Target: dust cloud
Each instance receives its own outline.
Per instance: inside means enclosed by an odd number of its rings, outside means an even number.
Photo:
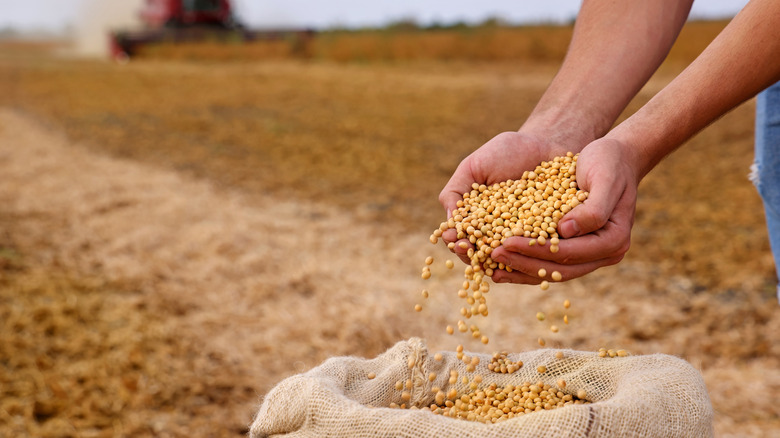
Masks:
[[[139,12],[145,0],[83,0],[80,6],[79,17],[74,30],[73,53],[78,56],[89,57],[107,57],[109,52],[109,33],[113,30],[138,28],[142,26],[139,17]]]

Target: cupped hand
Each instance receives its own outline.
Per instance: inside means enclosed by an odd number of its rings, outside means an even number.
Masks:
[[[541,267],[549,273],[555,271],[561,272],[564,281],[582,276],[604,266],[614,265],[622,260],[630,245],[630,234],[634,219],[638,183],[639,179],[636,169],[636,157],[626,145],[615,140],[605,138],[592,142],[581,151],[577,164],[577,180],[579,187],[589,192],[588,199],[565,215],[559,223],[558,228],[561,238],[558,253],[549,252],[550,245],[529,245],[530,238],[510,237],[492,253],[492,259],[513,268],[513,272],[496,270],[492,279],[497,282],[536,284],[543,280],[537,274]]]
[[[463,160],[459,165],[451,178],[439,195],[439,201],[446,210],[448,219],[456,207],[456,203],[463,198],[463,194],[472,190],[472,184],[476,183],[488,185],[512,179],[520,179],[524,171],[532,170],[543,161],[548,160],[557,155],[564,155],[566,151],[549,143],[545,139],[527,133],[517,132],[504,132],[493,138]],[[457,245],[452,250],[464,263],[471,264],[466,254],[467,250]],[[456,240],[456,230],[448,230],[441,237],[448,243]],[[467,240],[463,239],[469,246],[474,247]]]

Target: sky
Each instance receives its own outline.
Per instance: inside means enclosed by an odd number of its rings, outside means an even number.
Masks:
[[[575,17],[580,4],[580,0],[548,0],[542,1],[494,0],[479,1],[469,0],[392,0],[376,1],[354,0],[234,0],[239,19],[249,27],[272,27],[287,26],[321,28],[334,27],[356,27],[382,25],[390,21],[412,18],[422,24],[429,24],[433,22],[450,23],[459,21],[478,22],[494,15],[513,23],[546,22],[567,22]],[[128,5],[140,4],[140,0],[0,0],[0,29],[11,28],[23,31],[37,31],[60,32],[69,27],[76,28],[84,22],[83,16],[96,9],[104,10],[113,5],[120,10],[129,10]],[[697,18],[720,18],[734,16],[748,0],[698,0],[694,4],[691,16]]]

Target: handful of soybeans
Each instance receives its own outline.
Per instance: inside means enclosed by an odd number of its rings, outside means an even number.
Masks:
[[[588,198],[588,193],[578,188],[576,180],[576,164],[578,156],[570,152],[565,156],[543,162],[532,171],[526,171],[520,180],[510,180],[488,186],[474,183],[470,192],[465,193],[449,219],[433,232],[430,239],[434,245],[444,232],[450,229],[456,229],[458,240],[466,239],[476,248],[469,248],[467,253],[475,272],[483,271],[487,276],[492,276],[494,270],[508,268],[490,259],[490,254],[509,237],[519,236],[532,238],[530,245],[545,245],[549,240],[551,252],[557,253],[559,244],[558,223],[565,214]],[[455,242],[448,245],[451,250],[455,246]]]

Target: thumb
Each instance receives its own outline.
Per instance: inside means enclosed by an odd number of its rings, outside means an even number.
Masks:
[[[558,228],[563,238],[569,238],[584,235],[601,229],[607,222],[611,216],[623,193],[626,184],[618,184],[611,178],[607,179],[597,178],[590,185],[590,191],[588,197],[583,203],[576,206],[561,219]]]

